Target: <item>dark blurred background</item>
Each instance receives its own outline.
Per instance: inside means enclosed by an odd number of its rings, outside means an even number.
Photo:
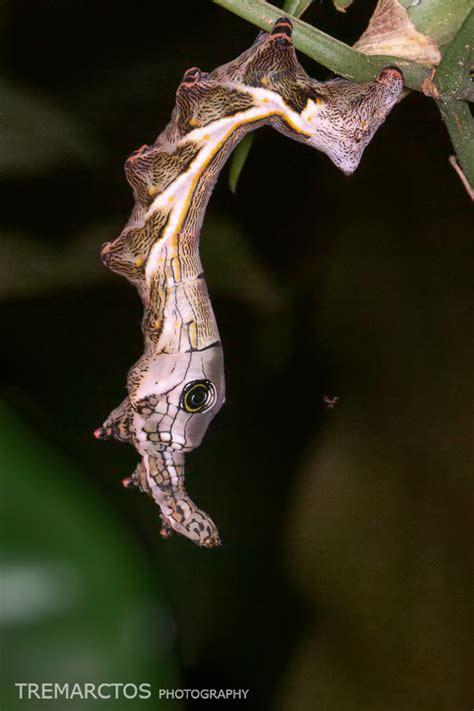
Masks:
[[[120,233],[133,203],[121,168],[127,155],[143,143],[151,143],[169,119],[176,87],[185,69],[196,64],[207,71],[235,56],[252,42],[257,29],[209,2],[158,3],[4,0],[0,10],[2,72],[0,81],[1,307],[4,385],[0,435],[3,486],[5,710],[85,708],[80,702],[19,702],[13,683],[25,681],[150,682],[154,699],[124,702],[122,708],[165,708],[155,699],[160,688],[249,688],[247,709],[354,711],[460,711],[472,708],[472,556],[473,246],[469,200],[448,161],[452,148],[433,101],[413,93],[396,107],[367,150],[357,174],[347,179],[324,156],[266,129],[259,131],[234,196],[229,190],[227,166],[211,200],[202,234],[202,255],[225,350],[228,400],[199,449],[188,458],[188,488],[195,501],[212,515],[222,533],[222,550],[200,550],[185,539],[160,540],[158,511],[148,497],[122,489],[119,481],[133,471],[138,457],[130,446],[94,442],[92,432],[123,397],[126,371],[142,351],[140,302],[133,287],[101,266],[100,246]],[[350,44],[363,30],[376,2],[356,2],[344,16],[327,1],[313,4],[305,19]],[[330,73],[302,56],[301,61],[313,76],[324,80]],[[86,707],[120,709],[121,702],[95,702]],[[183,709],[205,704],[174,702],[165,707]],[[336,407],[328,409],[323,397],[340,397]]]

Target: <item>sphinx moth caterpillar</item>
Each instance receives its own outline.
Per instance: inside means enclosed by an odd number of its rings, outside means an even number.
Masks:
[[[354,172],[368,143],[399,97],[404,83],[400,70],[386,67],[372,82],[356,83],[338,78],[322,83],[309,77],[297,60],[292,41],[292,24],[285,16],[276,21],[271,33],[260,33],[255,43],[237,58],[207,74],[196,67],[187,70],[176,92],[176,103],[170,122],[151,146],[140,147],[126,160],[125,173],[134,195],[134,206],[129,220],[118,237],[102,247],[102,258],[107,267],[134,283],[143,301],[144,353],[127,374],[127,396],[96,431],[95,437],[133,443],[141,459],[133,475],[124,481],[125,486],[136,486],[151,496],[160,507],[163,537],[174,531],[205,547],[220,545],[218,530],[209,515],[197,508],[186,492],[184,478],[184,455],[200,444],[209,424],[224,403],[225,387],[222,347],[199,256],[199,237],[206,207],[222,166],[235,146],[247,133],[267,124],[286,136],[322,151],[346,174]]]

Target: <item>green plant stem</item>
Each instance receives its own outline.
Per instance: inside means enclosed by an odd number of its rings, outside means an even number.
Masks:
[[[355,81],[365,81],[373,79],[383,68],[389,65],[395,65],[403,71],[406,86],[417,91],[423,91],[423,84],[430,76],[430,70],[425,66],[406,60],[389,56],[367,56],[351,48],[347,45],[315,28],[304,21],[291,17],[294,27],[293,35],[295,47],[322,65],[339,75]],[[285,14],[282,10],[262,0],[213,0],[218,4],[259,27],[264,30],[269,30],[277,18]]]
[[[471,10],[457,33],[444,53],[435,75],[434,80],[434,84],[441,95],[448,96],[459,96],[469,81],[469,72],[472,66],[474,58],[473,46],[474,30],[474,10]]]
[[[229,187],[232,193],[236,193],[237,189],[237,185],[241,174],[248,157],[254,138],[253,132],[244,137],[235,150],[231,159],[229,174]],[[300,17],[314,0],[285,0],[283,7],[283,11],[294,17]]]
[[[313,0],[285,0],[283,7],[284,12],[295,17],[300,17],[306,10],[309,6]]]
[[[410,0],[399,0],[400,4],[406,8],[410,19],[418,31],[430,37],[441,49],[449,43],[465,19],[472,7],[472,0],[424,0],[417,2]]]
[[[294,27],[293,35],[295,47],[324,66],[343,77],[357,81],[369,80],[375,77],[382,68],[388,65],[398,66],[404,73],[405,85],[413,89],[434,95],[452,141],[461,169],[470,186],[474,189],[474,122],[465,98],[473,99],[473,92],[468,76],[473,60],[472,38],[474,34],[474,10],[467,14],[460,28],[451,40],[463,16],[464,0],[459,0],[455,12],[447,13],[440,19],[439,12],[446,0],[438,0],[432,4],[433,9],[431,15],[425,10],[424,20],[418,23],[438,22],[444,38],[451,39],[437,70],[434,79],[429,69],[416,63],[393,57],[364,55],[297,18],[291,17]],[[262,0],[213,0],[218,4],[265,30],[269,30],[283,11]],[[305,0],[286,0],[284,8],[296,11],[305,5]],[[238,161],[237,179],[248,152],[245,147]],[[423,31],[423,27],[417,26],[418,31]],[[446,26],[451,23],[449,32]]]
[[[455,150],[461,168],[472,189],[474,189],[474,122],[467,102],[451,98],[444,98],[436,101],[448,131]]]
[[[473,61],[474,10],[471,10],[457,33],[445,51],[434,77],[433,82],[435,88],[441,95],[437,103],[453,144],[458,162],[463,174],[470,187],[474,191],[474,123],[468,103],[454,98],[449,98],[450,93],[453,97],[460,93],[467,82],[470,82],[469,75]]]
[[[354,50],[347,45],[315,28],[301,20],[291,17],[294,27],[293,36],[295,47],[316,61],[339,75],[352,80],[360,81],[371,80],[388,64],[395,64],[401,68],[404,73],[406,85],[414,89],[421,90],[421,84],[429,75],[429,71],[426,67],[404,60],[399,60],[392,58],[370,57]],[[261,0],[213,0],[218,4],[265,30],[270,30],[275,20],[284,13],[281,9]]]

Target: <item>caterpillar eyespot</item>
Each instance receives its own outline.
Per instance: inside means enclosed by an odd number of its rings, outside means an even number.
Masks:
[[[189,383],[184,387],[181,399],[181,406],[187,413],[195,413],[202,412],[210,408],[215,401],[216,394],[214,386],[209,380],[200,380]]]
[[[396,67],[383,70],[373,81],[358,84],[339,78],[321,83],[309,77],[298,62],[291,39],[292,25],[287,16],[276,21],[271,33],[260,33],[255,43],[239,57],[207,74],[195,67],[186,72],[176,92],[176,106],[168,125],[151,146],[144,145],[128,158],[124,169],[135,199],[132,216],[119,237],[103,246],[102,257],[106,267],[130,280],[137,288],[143,303],[144,354],[129,371],[127,382],[128,395],[95,433],[98,438],[113,437],[133,444],[141,459],[133,475],[125,481],[150,495],[160,508],[163,537],[175,531],[201,546],[214,547],[221,543],[214,521],[194,504],[186,492],[184,482],[184,455],[200,444],[210,422],[225,401],[225,389],[222,345],[203,275],[199,254],[199,235],[209,197],[223,164],[240,140],[251,131],[267,123],[285,136],[322,151],[347,175],[356,170],[364,150],[400,96],[404,77]]]

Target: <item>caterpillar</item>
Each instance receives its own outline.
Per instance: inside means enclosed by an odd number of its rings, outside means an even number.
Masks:
[[[175,531],[199,545],[212,548],[221,544],[217,528],[211,518],[195,505],[185,490],[184,455],[198,446],[225,399],[223,351],[199,256],[199,237],[205,211],[218,175],[231,151],[247,133],[267,124],[286,136],[322,151],[346,174],[352,173],[359,164],[363,151],[400,96],[403,86],[403,75],[397,68],[385,67],[373,81],[357,83],[338,78],[323,83],[310,78],[298,62],[292,42],[292,24],[286,16],[276,20],[271,33],[260,33],[252,47],[233,60],[208,74],[195,67],[186,71],[179,85],[170,122],[151,146],[144,145],[129,156],[125,164],[125,175],[133,191],[134,206],[130,217],[119,237],[103,246],[101,256],[106,266],[135,284],[143,303],[144,353],[127,374],[127,396],[94,433],[97,438],[132,443],[141,459],[132,476],[122,481],[127,488],[135,486],[152,497],[160,509],[163,538]]]

